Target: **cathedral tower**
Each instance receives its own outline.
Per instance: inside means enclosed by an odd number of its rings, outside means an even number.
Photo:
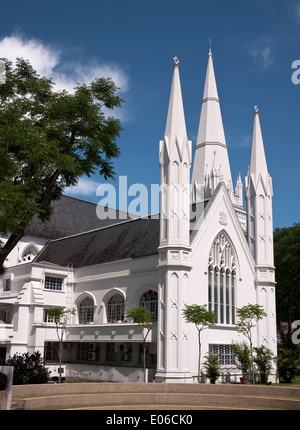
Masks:
[[[273,223],[272,200],[273,195],[272,180],[268,171],[261,129],[258,109],[256,105],[254,108],[254,121],[251,154],[249,169],[246,179],[245,193],[247,224],[247,233],[248,243],[255,260],[255,267],[256,277],[255,281],[257,298],[257,303],[264,306],[268,316],[259,322],[257,329],[258,345],[263,344],[277,354],[276,347],[276,318],[275,295],[275,273],[273,251]]]
[[[160,232],[159,261],[158,269],[159,277],[159,301],[158,324],[158,360],[156,380],[167,382],[191,382],[191,375],[188,368],[188,327],[183,317],[182,312],[184,306],[188,301],[188,290],[190,270],[190,233],[189,229],[190,215],[190,177],[191,155],[191,143],[187,136],[179,73],[179,60],[175,57],[171,92],[166,126],[164,138],[160,143],[161,193]]]

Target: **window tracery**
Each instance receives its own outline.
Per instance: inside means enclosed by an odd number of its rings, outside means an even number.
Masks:
[[[156,291],[152,290],[148,290],[148,291],[144,293],[141,297],[140,302],[140,306],[145,307],[151,312],[153,312],[155,318],[155,322],[157,320],[158,308],[158,294]]]
[[[233,247],[226,233],[223,231],[215,239],[210,252],[208,260],[208,311],[214,311],[218,319],[218,323],[223,324],[235,324],[235,300],[236,278],[236,259]]]
[[[125,302],[124,297],[120,294],[117,293],[112,296],[108,301],[107,308],[107,322],[113,323],[115,322],[122,321],[124,320]]]
[[[92,298],[90,297],[86,297],[80,302],[79,307],[78,317],[79,319],[79,324],[86,324],[94,321],[94,302]]]

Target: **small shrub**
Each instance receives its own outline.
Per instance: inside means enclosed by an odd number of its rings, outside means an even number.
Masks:
[[[291,383],[298,373],[300,368],[300,356],[298,350],[291,350],[286,348],[282,348],[278,357],[276,357],[277,361],[279,376],[281,381],[287,383]]]
[[[41,355],[42,354],[38,351],[30,355],[28,352],[20,355],[16,354],[12,357],[7,360],[6,364],[14,367],[13,378],[13,385],[34,384],[40,384],[48,382],[50,373],[46,367],[42,359]]]
[[[260,378],[260,382],[263,383],[267,383],[268,377],[272,368],[272,362],[273,356],[271,351],[263,346],[259,347],[254,347],[254,350],[256,354],[254,361],[257,367]]]
[[[243,342],[239,343],[232,343],[232,349],[235,356],[235,362],[238,369],[241,370],[244,377],[247,377],[251,368],[251,358],[250,349],[246,343],[247,342]]]
[[[218,361],[218,356],[213,354],[210,352],[209,354],[205,356],[206,360],[205,364],[204,362],[204,367],[206,371],[205,374],[208,378],[210,381],[210,383],[215,384],[217,378],[221,375],[219,362]]]

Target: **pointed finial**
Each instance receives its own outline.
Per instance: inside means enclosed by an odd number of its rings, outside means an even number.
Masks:
[[[259,110],[257,105],[255,105],[254,108],[254,114],[259,114]]]
[[[211,53],[212,41],[213,40],[209,38],[208,40],[209,44],[209,56]]]
[[[180,62],[179,61],[176,55],[173,59],[174,63],[174,67],[179,67]]]

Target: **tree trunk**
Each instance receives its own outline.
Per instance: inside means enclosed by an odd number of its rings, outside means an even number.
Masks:
[[[201,369],[201,346],[200,331],[198,331],[198,338],[199,348],[198,365],[198,383],[200,383],[201,375],[200,377]]]
[[[144,340],[143,347],[143,360],[144,376],[144,382],[146,382],[146,344]]]
[[[250,341],[250,348],[251,362],[252,378],[252,383],[255,384],[255,380],[254,367],[253,352],[253,348],[251,338]]]
[[[5,262],[6,258],[22,238],[24,235],[27,224],[27,223],[24,222],[20,224],[20,232],[17,234],[11,234],[8,239],[6,243],[4,245],[0,250],[0,274],[2,274],[4,270],[3,266]]]
[[[61,373],[62,367],[61,369],[62,359],[62,348],[63,344],[62,343],[62,339],[60,342],[59,358],[59,383],[61,383]]]
[[[34,214],[27,214],[27,220],[20,223],[19,226],[20,228],[18,233],[12,233],[9,237],[7,241],[1,249],[0,247],[0,276],[4,270],[3,266],[6,258],[9,254],[23,237],[27,226],[33,218]],[[59,168],[53,174],[50,180],[49,184],[47,188],[42,196],[41,203],[39,207],[39,211],[41,211],[36,214],[39,215],[44,210],[48,208],[51,204],[50,196],[54,186],[58,178],[62,172]]]

